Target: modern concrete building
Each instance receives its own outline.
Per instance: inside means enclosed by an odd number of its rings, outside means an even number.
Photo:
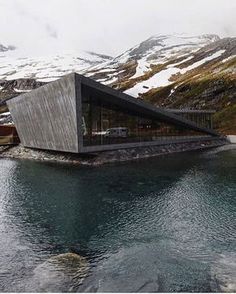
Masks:
[[[26,147],[77,153],[90,152],[155,145],[160,145],[175,142],[185,142],[210,138],[214,138],[220,136],[212,129],[211,112],[195,111],[193,117],[193,111],[164,110],[106,86],[78,74],[73,73],[30,92],[11,99],[7,103],[22,144]]]

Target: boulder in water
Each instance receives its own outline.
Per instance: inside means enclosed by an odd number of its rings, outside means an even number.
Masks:
[[[214,265],[211,270],[212,279],[211,282],[211,290],[215,292],[231,292],[235,293],[236,291],[236,254],[232,253],[233,254],[221,255],[220,257],[214,264]]]
[[[65,253],[50,258],[43,263],[36,267],[33,273],[33,277],[28,282],[25,290],[34,290],[38,292],[72,292],[76,291],[83,280],[87,276],[89,266],[87,260],[79,255],[74,253]]]

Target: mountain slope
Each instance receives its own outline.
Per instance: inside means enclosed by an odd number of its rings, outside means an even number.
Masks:
[[[49,82],[69,73],[78,71],[79,72],[85,72],[89,67],[97,65],[103,63],[112,59],[112,57],[105,55],[99,54],[92,52],[73,52],[52,56],[32,57],[28,57],[23,53],[21,51],[16,49],[11,51],[7,50],[7,51],[0,52],[0,80],[10,80],[22,78],[29,79],[35,79],[39,81]]]
[[[136,46],[130,49],[121,55],[115,58],[110,62],[91,68],[87,73],[92,78],[106,84],[112,84],[117,83],[121,84],[121,89],[123,90],[135,85],[137,81],[149,78],[151,76],[156,72],[162,69],[164,65],[172,61],[175,62],[179,59],[180,60],[189,57],[190,54],[211,43],[219,40],[219,36],[211,35],[196,36],[192,37],[183,35],[178,35],[174,36],[170,35],[164,35],[162,36],[153,36]]]
[[[174,38],[175,46],[169,46],[162,43],[160,47],[155,43],[157,39],[153,37],[144,42],[138,47],[133,49],[116,59],[116,62],[106,64],[106,70],[113,67],[117,69],[113,72],[104,72],[93,70],[92,78],[100,78],[100,82],[108,84],[111,82],[111,86],[139,98],[144,99],[160,107],[177,108],[213,109],[217,111],[214,117],[215,128],[224,133],[236,133],[236,38],[232,38],[220,39],[215,36],[204,36],[192,38]],[[164,41],[171,43],[172,39],[165,37]],[[185,39],[189,41],[184,43]]]
[[[214,35],[192,36],[178,35],[168,36],[153,36],[116,57],[112,58],[94,53],[87,53],[87,58],[71,56],[67,59],[57,56],[50,59],[35,59],[33,63],[29,63],[30,59],[24,60],[18,59],[9,65],[4,57],[5,67],[0,66],[0,78],[5,79],[0,84],[0,99],[16,95],[21,91],[26,91],[41,85],[42,81],[49,81],[74,70],[102,83],[131,95],[148,101],[160,107],[180,108],[214,109],[218,112],[214,115],[215,127],[223,133],[236,133],[236,62],[236,38],[228,38],[222,39]],[[12,81],[5,81],[16,77],[30,77],[31,79],[19,79]],[[13,73],[8,69],[14,69]]]

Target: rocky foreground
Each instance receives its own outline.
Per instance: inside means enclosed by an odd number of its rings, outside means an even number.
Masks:
[[[21,145],[10,147],[0,147],[0,157],[4,158],[27,159],[48,162],[71,163],[69,164],[81,165],[96,166],[108,163],[121,162],[126,161],[135,160],[169,154],[179,152],[198,150],[203,150],[209,148],[218,147],[229,143],[224,137],[221,138],[207,138],[203,140],[199,141],[185,142],[177,142],[174,144],[168,144],[155,146],[151,146],[139,148],[135,148],[123,149],[111,151],[106,151],[97,153],[81,155],[82,154],[76,154],[60,152],[38,150],[34,149],[26,148]]]

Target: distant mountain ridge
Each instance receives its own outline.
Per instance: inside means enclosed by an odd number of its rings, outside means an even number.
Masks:
[[[135,83],[134,79],[143,76],[149,72],[152,76],[153,68],[170,63],[174,63],[181,58],[189,58],[189,56],[203,47],[220,40],[219,36],[213,35],[192,36],[178,35],[164,35],[162,36],[153,36],[137,45],[115,58],[110,62],[105,63],[92,68],[86,74],[102,83],[108,84],[117,82],[119,79],[119,84],[122,80],[126,85],[131,78]],[[130,84],[125,87],[122,84],[122,89],[130,88]]]
[[[49,82],[56,79],[69,73],[78,71],[83,72],[87,71],[89,68],[108,61],[112,60],[112,57],[107,55],[98,53],[85,51],[77,52],[70,52],[61,54],[57,54],[52,56],[29,57],[22,53],[20,49],[10,50],[4,50],[0,54],[0,80],[13,80],[22,78],[27,79],[34,79],[38,81]]]
[[[215,126],[224,133],[236,133],[236,59],[236,38],[227,38],[221,39],[216,35],[189,36],[183,35],[164,35],[160,36],[153,36],[114,58],[92,52],[81,52],[77,54],[63,55],[44,58],[29,58],[23,59],[16,54],[17,50],[0,53],[0,81],[0,99],[16,95],[20,92],[27,91],[40,85],[39,83],[51,81],[73,71],[83,74],[99,82],[131,95],[148,101],[160,107],[181,108],[214,109],[218,111],[215,117]]]

